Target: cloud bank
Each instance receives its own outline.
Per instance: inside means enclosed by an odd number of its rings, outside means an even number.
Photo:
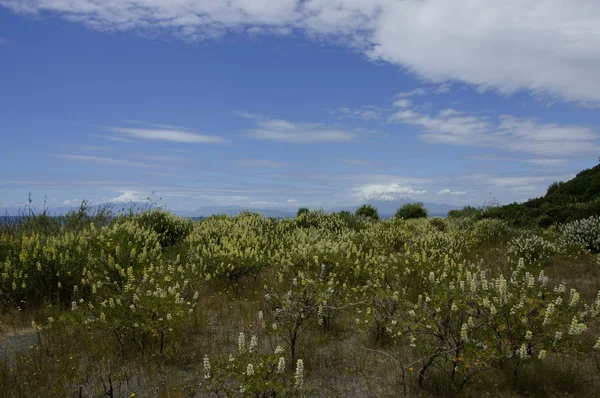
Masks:
[[[500,0],[403,0],[228,0],[0,0],[0,4],[18,13],[36,16],[57,16],[101,31],[133,31],[148,35],[172,35],[187,41],[214,39],[227,34],[271,34],[284,35],[302,31],[309,36],[348,46],[361,51],[374,61],[384,61],[400,66],[422,78],[435,83],[459,81],[477,86],[481,89],[495,89],[502,93],[512,93],[518,90],[527,90],[535,94],[545,94],[571,101],[600,104],[600,81],[597,77],[600,58],[600,3],[596,0]]]

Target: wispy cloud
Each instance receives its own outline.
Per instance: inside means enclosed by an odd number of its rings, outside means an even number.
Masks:
[[[58,154],[60,155],[55,155],[57,158],[67,160],[73,161],[88,162],[108,165],[112,166],[133,167],[152,167],[154,166],[145,163],[137,162],[126,160],[107,157],[103,157],[82,155],[62,154]]]
[[[427,190],[415,189],[414,188],[397,183],[390,184],[369,184],[357,187],[354,194],[355,197],[361,200],[386,199],[391,199],[397,196],[408,195],[419,195],[427,193]]]
[[[5,44],[8,40],[4,38],[0,37],[0,45],[1,45]]]
[[[355,109],[344,107],[338,108],[334,111],[330,111],[330,114],[337,116],[342,119],[362,119],[368,121],[378,120],[382,118],[383,111],[379,108],[371,105],[366,105],[359,108]]]
[[[546,159],[578,156],[595,154],[599,152],[598,137],[589,127],[574,125],[561,125],[553,123],[540,123],[534,120],[514,117],[510,115],[502,115],[496,119],[485,116],[471,115],[452,109],[447,109],[434,113],[426,113],[402,107],[390,117],[391,121],[415,126],[422,130],[418,137],[425,142],[435,144],[444,144],[466,146],[482,146],[537,155],[532,164],[551,164]]]
[[[453,191],[449,189],[446,188],[439,191],[438,192],[439,195],[458,195],[456,196],[464,195],[468,192],[464,191]]]
[[[181,157],[177,156],[161,155],[139,154],[134,154],[130,156],[140,159],[142,159],[154,162],[159,162],[180,163],[191,162],[195,159]]]
[[[444,83],[440,84],[435,88],[434,92],[439,95],[442,94],[446,94],[451,92],[452,90],[451,91],[452,82],[447,82],[449,83]]]
[[[99,138],[103,140],[114,142],[131,143],[135,142],[134,140],[127,138],[119,136],[100,134],[95,134],[94,137]]]
[[[340,142],[349,142],[357,139],[357,134],[354,132],[332,127],[317,123],[295,123],[279,119],[270,119],[261,117],[256,119],[256,127],[246,132],[246,136],[253,139],[302,144],[313,143]]]
[[[256,113],[252,113],[244,111],[234,111],[233,113],[237,116],[248,119],[258,119],[263,118],[265,117],[261,115]]]
[[[129,137],[148,140],[163,141],[192,144],[221,144],[229,142],[220,136],[204,135],[190,132],[186,130],[165,129],[149,128],[139,128],[117,127],[110,127],[105,129],[111,132],[124,134]]]
[[[399,108],[407,108],[411,106],[412,105],[412,101],[407,99],[401,99],[403,100],[398,100],[394,102],[394,105]]]
[[[112,1],[80,0],[65,1],[47,0],[2,0],[0,4],[19,13],[37,16],[45,14],[61,17],[103,31],[132,30],[148,36],[169,34],[187,41],[210,40],[234,31],[252,35],[257,33],[279,35],[305,31],[310,37],[346,44],[361,51],[374,61],[385,61],[402,67],[427,81],[438,83],[458,81],[474,85],[482,90],[495,89],[503,93],[512,93],[523,88],[535,94],[544,92],[571,101],[600,103],[600,80],[596,78],[600,62],[600,3],[593,1],[504,0],[500,2],[463,0],[446,1],[442,0],[403,1],[381,0],[339,0],[334,2],[321,0],[233,1],[209,2],[202,0],[128,0]]]
[[[113,150],[116,148],[111,146],[91,145],[81,145],[76,148],[82,151],[88,151],[92,152],[97,151],[106,151]]]
[[[428,93],[427,92],[424,88],[417,88],[410,91],[402,92],[397,93],[396,96],[398,98],[404,98],[416,96],[422,96]]]
[[[389,162],[377,161],[368,159],[360,158],[336,157],[335,160],[339,163],[354,166],[369,168],[388,168],[399,165],[393,162]]]
[[[560,158],[521,158],[505,156],[501,156],[488,154],[486,155],[471,155],[466,157],[466,159],[473,160],[479,160],[483,161],[488,162],[492,161],[505,163],[506,162],[517,162],[530,164],[538,166],[547,167],[556,167],[563,166],[569,160]]]
[[[68,206],[76,205],[81,203],[81,199],[75,198],[76,199],[69,200],[65,200],[63,203],[63,205],[70,205]]]

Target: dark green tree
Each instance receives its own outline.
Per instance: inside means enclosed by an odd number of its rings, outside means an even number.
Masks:
[[[298,217],[302,215],[310,212],[309,208],[305,207],[302,207],[298,209],[297,214],[296,216]]]
[[[367,204],[360,206],[355,212],[355,216],[363,218],[366,218],[374,220],[378,220],[380,219],[378,211],[374,206]]]
[[[394,218],[405,219],[428,218],[428,211],[420,201],[415,203],[409,203],[404,205],[396,211]]]

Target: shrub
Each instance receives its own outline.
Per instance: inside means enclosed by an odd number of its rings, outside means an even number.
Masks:
[[[302,228],[312,228],[325,229],[331,231],[341,231],[346,229],[346,225],[342,218],[335,216],[337,215],[328,214],[322,210],[314,210],[307,213],[303,213],[298,217],[294,219],[295,226]]]
[[[589,251],[596,253],[600,252],[600,216],[593,216],[586,219],[575,221],[559,226],[560,244],[566,248],[570,248]]]
[[[3,249],[6,254],[4,258],[0,260],[0,300],[20,305],[35,306],[45,301],[52,302],[69,302],[75,286],[81,278],[83,268],[87,261],[93,235],[96,231],[88,230],[78,234],[70,232],[53,236],[48,236],[38,233],[26,234],[8,241]]]
[[[369,204],[367,204],[360,206],[355,212],[355,216],[367,219],[375,220],[379,220],[380,218],[378,211],[375,207]]]
[[[367,226],[363,219],[354,215],[350,211],[344,210],[334,214],[335,216],[342,220],[347,227],[356,231],[361,230]]]
[[[297,212],[296,217],[299,217],[303,214],[305,214],[310,212],[309,208],[305,207],[300,207]]]
[[[248,343],[242,331],[238,338],[238,348],[236,352],[229,355],[227,359],[223,358],[211,364],[209,356],[204,356],[201,386],[205,392],[214,394],[218,397],[222,396],[231,397],[235,396],[254,397],[299,397],[306,396],[304,385],[304,362],[300,359],[290,366],[283,355],[284,349],[278,345],[272,353],[262,349],[259,345],[257,336],[253,335]]]
[[[384,335],[394,343],[383,347],[396,358],[400,358],[399,347],[413,354],[412,358],[399,363],[403,373],[419,366],[418,379],[420,387],[436,370],[441,377],[447,377],[459,393],[474,375],[493,366],[512,365],[514,378],[521,364],[543,359],[552,352],[575,352],[580,350],[581,337],[588,329],[587,322],[594,322],[600,313],[600,298],[590,305],[581,302],[579,293],[574,289],[567,289],[565,285],[550,286],[548,277],[542,272],[535,276],[526,270],[521,259],[507,280],[502,274],[492,279],[475,264],[448,260],[441,262],[429,259],[417,253],[408,263],[414,271],[409,282],[397,277],[370,295],[372,299],[365,311],[359,311],[356,321],[359,326]]]
[[[547,191],[547,195],[549,195],[555,192],[563,185],[564,185],[564,182],[559,182],[555,181],[550,185],[548,186]]]
[[[497,245],[505,242],[508,238],[512,230],[505,221],[496,219],[483,219],[476,222],[471,232],[471,238],[476,245]]]
[[[438,231],[441,232],[445,232],[447,228],[447,225],[444,219],[436,217],[429,220],[429,224]]]
[[[163,248],[171,246],[183,241],[189,234],[192,230],[193,225],[191,220],[176,216],[164,210],[153,209],[137,214],[133,215],[133,221],[145,228],[151,229],[158,234],[160,243]]]
[[[255,275],[271,262],[271,255],[276,247],[275,231],[278,224],[264,218],[260,214],[242,213],[234,217],[211,217],[197,224],[192,232],[186,239],[188,257],[187,261],[197,265],[207,279],[214,278],[226,278],[236,281],[246,275]]]
[[[71,319],[77,324],[92,327],[104,332],[109,336],[116,337],[123,353],[130,343],[138,343],[143,351],[152,341],[157,341],[161,354],[167,341],[167,337],[192,314],[199,297],[198,291],[193,288],[192,284],[202,279],[199,270],[191,264],[181,264],[179,256],[174,262],[158,261],[151,261],[143,253],[138,255],[136,267],[119,264],[109,257],[104,267],[95,266],[85,270],[85,276],[82,280],[82,286],[91,292],[88,299],[82,297],[73,301],[71,305],[72,313]]]
[[[527,233],[514,238],[508,243],[507,252],[515,259],[523,259],[527,265],[538,265],[551,256],[557,253],[557,247],[552,243],[539,236]]]
[[[396,211],[394,217],[396,218],[405,219],[428,218],[428,211],[420,201],[416,203],[409,203],[404,205]]]
[[[459,210],[450,210],[448,213],[448,217],[451,218],[470,218],[479,216],[482,212],[483,211],[479,209],[472,206],[466,206]]]

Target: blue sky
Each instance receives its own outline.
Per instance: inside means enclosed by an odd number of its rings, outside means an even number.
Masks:
[[[0,133],[3,151],[0,157],[0,207],[12,207],[25,202],[30,191],[38,204],[46,197],[50,206],[76,205],[83,198],[99,204],[119,197],[144,198],[152,193],[171,209],[193,209],[208,205],[295,208],[299,206],[328,207],[357,204],[373,199],[404,195],[425,202],[479,205],[493,198],[504,204],[542,195],[552,181],[569,179],[578,171],[598,163],[600,121],[600,3],[590,0],[576,2],[539,0],[531,1],[354,0],[233,0],[228,2],[189,0],[0,0]]]

